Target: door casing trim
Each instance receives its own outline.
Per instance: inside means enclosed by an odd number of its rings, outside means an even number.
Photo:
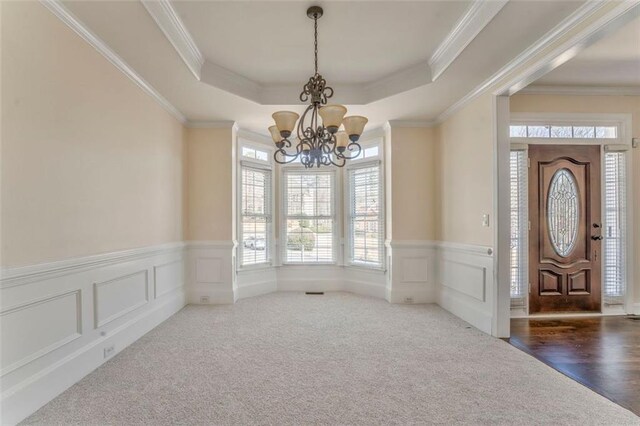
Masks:
[[[526,145],[599,145],[601,154],[601,217],[605,218],[604,161],[607,146],[625,147],[629,153],[632,148],[632,115],[627,113],[622,114],[598,113],[511,113],[510,118],[510,123],[527,124],[573,124],[588,123],[596,125],[614,125],[618,127],[620,133],[616,139],[583,139],[519,138],[510,138],[511,144],[519,146]],[[529,314],[529,297],[527,296],[525,306],[526,310],[512,310],[510,318],[528,318],[580,316],[603,316],[632,314],[634,310],[634,271],[631,263],[634,253],[633,238],[627,238],[625,247],[627,260],[626,277],[626,287],[624,309],[614,308],[604,309],[604,293],[601,302],[602,313],[569,313]],[[626,186],[627,192],[626,225],[628,230],[633,230],[633,172],[632,155],[626,155]],[[604,292],[604,278],[605,270],[603,266],[601,273],[602,291]]]

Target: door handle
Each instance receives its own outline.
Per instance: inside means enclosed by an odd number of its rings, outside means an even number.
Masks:
[[[603,238],[603,236],[601,235],[595,235],[591,236],[591,239],[595,241],[602,240]]]

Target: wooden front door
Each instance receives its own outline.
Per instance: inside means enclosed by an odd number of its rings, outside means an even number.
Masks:
[[[601,312],[601,230],[600,146],[553,146],[529,145],[530,166],[529,173],[529,217],[531,226],[529,238],[530,313],[553,312]]]

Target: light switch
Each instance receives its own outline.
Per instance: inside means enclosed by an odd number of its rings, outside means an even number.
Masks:
[[[482,221],[482,226],[485,227],[489,227],[490,225],[490,218],[489,214],[483,214]]]

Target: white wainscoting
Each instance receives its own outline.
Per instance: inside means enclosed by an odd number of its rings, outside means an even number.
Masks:
[[[285,265],[277,268],[277,291],[319,291],[323,292],[344,291],[371,297],[385,298],[385,290],[386,280],[385,271],[375,270],[354,266],[326,265]]]
[[[437,267],[438,287],[437,301],[440,306],[466,321],[477,328],[489,334],[492,332],[492,320],[494,313],[494,290],[493,286],[494,264],[492,251],[490,247],[439,242],[438,247]]]
[[[186,301],[184,287],[184,243],[177,243],[99,255],[19,268],[3,269],[0,284],[0,326],[2,334],[2,365],[0,371],[2,383],[2,424],[11,425],[20,421],[92,371],[105,361],[104,349],[114,347],[109,358],[136,340],[183,307]]]
[[[240,299],[257,296],[274,292],[278,290],[277,285],[277,279],[276,268],[272,266],[256,266],[258,267],[248,268],[238,271],[237,276],[237,299]]]
[[[187,264],[188,302],[194,304],[232,304],[238,299],[235,266],[235,242],[230,241],[192,241],[187,243]]]
[[[390,272],[386,298],[390,303],[436,303],[436,265],[437,243],[430,241],[393,240],[387,242],[388,258],[388,265]]]

